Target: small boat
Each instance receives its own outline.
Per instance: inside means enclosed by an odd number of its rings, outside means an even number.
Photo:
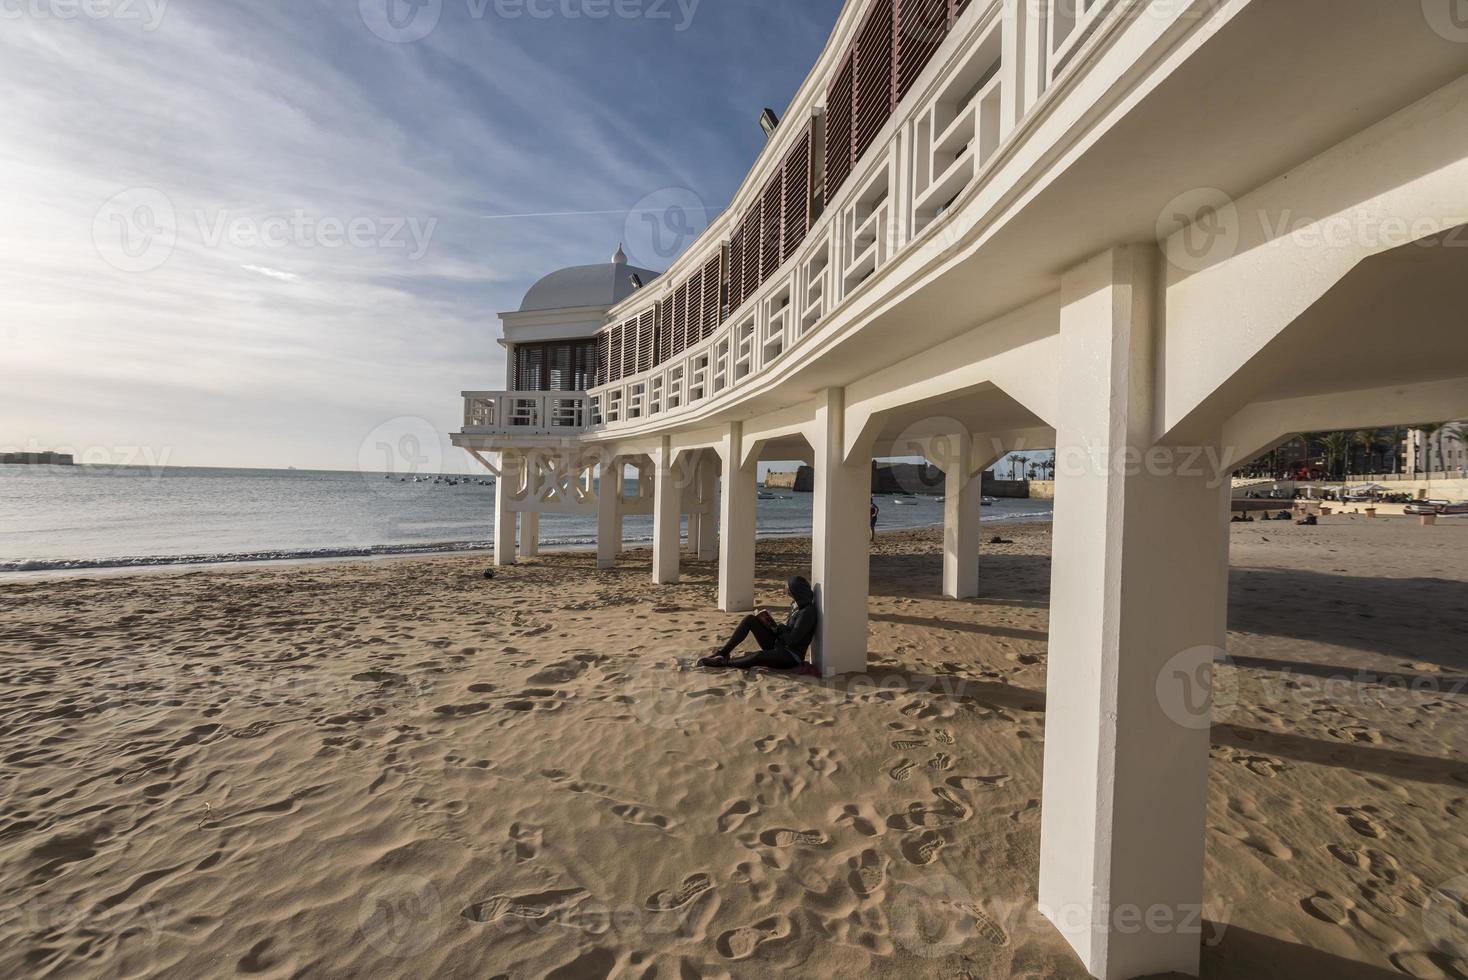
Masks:
[[[985,495],[981,499],[981,506],[992,506],[998,503],[997,498]]]

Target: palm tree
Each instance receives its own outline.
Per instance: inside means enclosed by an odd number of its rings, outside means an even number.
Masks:
[[[1445,423],[1440,422],[1422,423],[1412,426],[1423,435],[1423,453],[1429,488],[1432,474],[1432,462],[1431,458],[1432,438],[1443,429]],[[1439,452],[1441,456],[1441,438],[1438,442]]]
[[[1367,456],[1367,468],[1373,476],[1376,472],[1375,465],[1377,448],[1384,440],[1386,435],[1382,430],[1376,429],[1358,430],[1355,434],[1356,443],[1365,449]]]
[[[1325,434],[1320,440],[1326,452],[1327,460],[1327,475],[1334,473],[1337,461],[1341,463],[1341,477],[1345,476],[1344,469],[1351,450],[1355,443],[1355,438],[1353,434],[1348,432],[1331,432]]]

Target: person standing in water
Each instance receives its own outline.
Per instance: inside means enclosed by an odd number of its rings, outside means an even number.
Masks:
[[[870,508],[870,517],[871,541],[875,542],[875,532],[880,512],[880,508],[876,505],[874,497],[872,498]]]

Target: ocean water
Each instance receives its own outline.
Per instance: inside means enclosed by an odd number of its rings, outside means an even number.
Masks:
[[[312,559],[491,550],[495,488],[486,475],[468,476],[461,485],[405,482],[376,473],[187,468],[0,466],[0,573]],[[781,499],[759,501],[757,527],[761,536],[810,533],[812,496],[776,490]],[[882,495],[880,529],[941,525],[944,505],[929,497],[904,505]],[[544,547],[595,545],[595,519],[548,514],[540,520]],[[1007,500],[982,510],[984,521],[1050,518],[1050,501]],[[627,516],[623,532],[629,544],[651,541],[651,517]]]

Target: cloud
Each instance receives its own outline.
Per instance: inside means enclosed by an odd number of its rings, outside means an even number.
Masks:
[[[271,278],[288,283],[298,283],[302,281],[301,277],[293,273],[266,267],[246,264],[240,267],[246,270]]]
[[[662,187],[689,187],[713,206],[728,201],[763,141],[754,120],[763,104],[783,105],[811,65],[840,6],[838,0],[758,0],[700,5],[687,32],[657,22],[473,18],[474,5],[446,0],[439,28],[417,44],[387,44],[364,27],[355,0],[212,0],[155,7],[156,20],[14,17],[0,34],[0,80],[7,93],[4,148],[0,148],[0,337],[11,382],[0,389],[0,430],[11,440],[86,446],[169,444],[179,465],[280,465],[280,441],[290,441],[295,465],[351,468],[361,439],[383,420],[416,413],[446,432],[461,422],[459,391],[504,385],[496,311],[515,308],[528,285],[554,267],[605,260],[625,233],[627,207]],[[109,212],[102,206],[121,193],[148,206]],[[601,213],[485,221],[484,214]]]

